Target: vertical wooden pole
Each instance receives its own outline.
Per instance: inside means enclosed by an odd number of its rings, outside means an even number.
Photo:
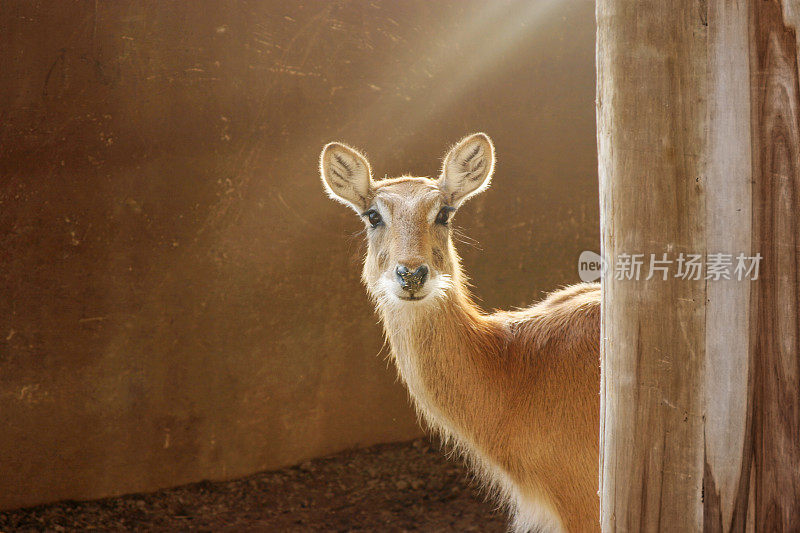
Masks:
[[[655,255],[702,252],[705,248],[704,187],[706,96],[706,17],[695,0],[660,1],[601,0],[598,4],[598,130],[603,254],[612,259],[623,254]],[[702,525],[701,498],[703,467],[702,365],[704,360],[704,282],[674,278],[645,280],[646,268],[638,280],[616,280],[614,271],[609,269],[604,280],[602,337],[601,494],[602,524],[604,531],[695,531]]]
[[[797,303],[800,298],[800,88],[798,84],[798,41],[796,35],[800,1],[782,2],[761,0],[751,5],[751,65],[754,71],[751,98],[753,105],[753,174],[754,238],[764,258],[762,275],[754,291],[753,328],[754,365],[751,373],[752,399],[752,436],[751,467],[755,509],[748,509],[758,531],[799,531],[800,526],[800,310]]]
[[[602,360],[601,473],[601,520],[604,531],[787,531],[800,529],[800,95],[797,27],[800,20],[800,0],[676,0],[672,2],[617,0],[597,1],[598,138],[603,253],[611,266],[604,279]],[[730,254],[761,255],[758,281],[728,280],[675,278],[675,263],[666,281],[659,275],[646,281],[650,253],[675,259],[680,254]],[[618,279],[615,267],[619,254],[644,254],[640,280]]]

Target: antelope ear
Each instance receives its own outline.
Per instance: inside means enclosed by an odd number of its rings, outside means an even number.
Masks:
[[[320,171],[323,184],[329,196],[334,199],[352,207],[359,215],[369,207],[373,190],[370,165],[365,157],[354,149],[343,144],[334,142],[326,145],[322,152],[320,160]]]
[[[438,181],[438,186],[450,205],[457,207],[467,199],[489,187],[494,167],[494,147],[489,137],[483,133],[476,133],[466,137],[457,143],[449,152],[445,158],[441,175]]]

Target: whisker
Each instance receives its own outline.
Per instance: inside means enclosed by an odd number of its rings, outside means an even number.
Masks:
[[[455,228],[453,232],[453,236],[456,241],[472,247],[480,251],[484,251],[477,240],[465,234],[464,232],[457,228]]]
[[[478,241],[467,234],[460,228],[455,228],[454,230],[454,234],[464,241],[468,241],[474,243],[478,243]]]
[[[347,249],[352,259],[362,259],[366,252],[365,239],[361,238],[362,236],[366,234],[366,228],[364,228],[359,231],[352,233],[347,240]]]
[[[350,235],[350,238],[353,238],[361,236],[366,234],[366,228],[362,228],[361,230],[355,232]]]
[[[385,334],[383,337],[383,341],[382,345],[379,350],[377,355],[379,358],[382,356],[389,362],[391,355],[391,351],[388,339]],[[384,353],[385,348],[386,352]]]

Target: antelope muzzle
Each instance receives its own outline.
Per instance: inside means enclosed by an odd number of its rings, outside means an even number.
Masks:
[[[414,293],[419,292],[424,285],[428,277],[429,268],[425,265],[421,265],[412,271],[404,265],[398,265],[395,270],[397,279],[402,289],[408,292],[413,296]]]

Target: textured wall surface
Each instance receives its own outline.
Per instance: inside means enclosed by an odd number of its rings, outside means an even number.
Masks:
[[[482,129],[494,137],[499,159],[493,189],[468,204],[456,221],[474,242],[458,244],[479,297],[487,308],[525,305],[558,285],[575,281],[578,252],[599,247],[594,120],[594,6],[592,1],[266,2],[3,2],[0,6],[0,478],[0,507],[8,508],[65,498],[86,498],[158,488],[206,478],[221,479],[277,467],[349,447],[414,437],[420,432],[403,390],[381,352],[381,331],[359,280],[361,222],[348,210],[324,197],[317,175],[317,157],[324,142],[340,139],[366,150],[377,175],[435,175],[446,147],[466,133]]]

